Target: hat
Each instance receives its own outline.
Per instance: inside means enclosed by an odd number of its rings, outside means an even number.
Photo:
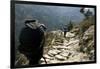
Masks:
[[[35,20],[31,19],[33,20],[27,20],[26,19],[25,24],[33,22],[35,22],[35,23],[39,21],[37,20],[33,19]]]
[[[26,26],[32,29],[36,29],[38,26],[39,25],[38,20],[26,20],[25,23]]]

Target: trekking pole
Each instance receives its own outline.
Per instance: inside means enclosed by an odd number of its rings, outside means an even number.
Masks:
[[[42,56],[46,64],[47,64],[47,62],[44,56]]]

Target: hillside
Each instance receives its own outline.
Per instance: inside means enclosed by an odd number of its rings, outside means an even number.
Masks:
[[[95,34],[94,35],[95,31],[95,26],[93,17],[88,18],[90,19],[83,20],[80,24],[75,26],[68,32],[67,31],[66,38],[63,36],[63,31],[61,30],[57,30],[51,31],[44,33],[46,34],[45,36],[46,38],[44,48],[44,52],[43,57],[44,55],[45,60],[42,58],[41,57],[40,64],[46,64],[47,61],[47,64],[58,63],[66,63],[75,62],[79,62],[94,61],[95,57],[95,36],[94,38]],[[28,65],[29,63],[29,61],[25,55],[18,52],[17,53],[16,57],[16,61],[15,65],[17,66],[18,64],[18,66],[23,65]],[[46,63],[45,61],[46,59]]]
[[[80,39],[78,34],[76,37],[75,33],[67,32],[66,37],[65,39],[62,34],[63,32],[59,30],[57,31],[52,31],[49,33],[50,37],[49,36],[47,40],[48,43],[49,38],[51,39],[51,37],[53,37],[52,40],[51,40],[50,40],[49,45],[45,47],[44,54],[45,59],[46,57],[47,64],[56,63],[60,63],[75,62],[80,62],[89,61],[93,61],[94,59],[94,46],[93,48],[94,44],[94,38],[93,40],[91,36],[94,36],[94,25],[91,26],[87,29],[83,35],[83,37],[82,37],[84,41],[84,42],[88,40],[90,41],[87,43],[82,48],[82,45],[80,45]],[[41,60],[41,64],[45,64],[45,62],[43,58]],[[84,50],[84,52],[79,50],[82,49]],[[76,29],[71,29],[74,30]]]

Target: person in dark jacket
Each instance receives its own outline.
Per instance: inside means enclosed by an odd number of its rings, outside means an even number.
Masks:
[[[19,49],[19,52],[24,54],[29,60],[29,65],[34,65],[39,64],[39,62],[43,54],[43,47],[45,40],[44,32],[46,29],[45,25],[43,24],[38,23],[38,21],[36,20],[26,20],[25,23],[26,27],[22,29],[21,33],[20,34],[19,39],[20,45],[18,49]]]
[[[63,29],[64,33],[64,37],[66,37],[66,33],[68,32],[68,28],[67,25],[64,25]]]

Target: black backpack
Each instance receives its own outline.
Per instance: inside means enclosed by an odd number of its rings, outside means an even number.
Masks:
[[[45,40],[44,33],[43,29],[39,28],[36,29],[32,29],[28,27],[24,27],[26,28],[23,28],[19,37],[19,40],[20,44],[18,48],[19,52],[22,53],[31,61],[31,60],[37,62],[35,63],[39,62],[39,61],[43,55],[43,48]]]

